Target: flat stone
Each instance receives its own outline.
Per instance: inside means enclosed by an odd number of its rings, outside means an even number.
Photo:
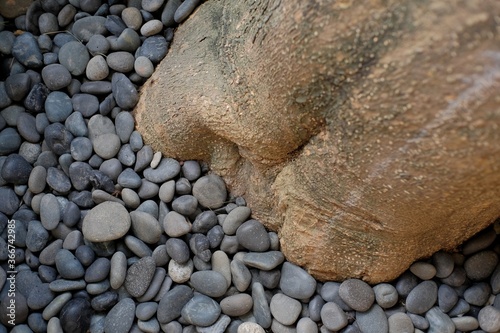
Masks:
[[[337,331],[347,326],[348,322],[347,317],[345,313],[336,303],[332,302],[328,302],[322,307],[321,312],[321,319],[326,328],[333,331]]]
[[[181,314],[183,319],[192,325],[205,327],[214,324],[219,317],[221,313],[221,309],[219,304],[209,297],[201,294],[196,294],[190,299],[182,309]]]
[[[98,98],[94,95],[85,93],[77,93],[72,96],[71,100],[74,111],[80,112],[84,117],[89,118],[95,114],[99,109],[99,102]]]
[[[130,298],[125,298],[121,300],[110,310],[106,316],[104,329],[106,333],[127,333],[132,326],[135,316],[135,305],[134,301]]]
[[[386,283],[382,283],[372,287],[375,295],[375,299],[378,305],[385,309],[391,308],[397,303],[399,299],[398,294],[396,289],[393,285]]]
[[[221,300],[220,304],[222,312],[227,315],[233,317],[238,317],[243,315],[247,313],[252,309],[253,303],[252,297],[248,294],[242,293],[226,297]]]
[[[244,263],[249,266],[264,270],[271,270],[275,268],[283,262],[285,258],[283,254],[279,251],[269,251],[267,252],[250,252],[245,254],[243,258]],[[306,282],[304,281],[294,281],[298,283],[301,282]],[[300,278],[305,277],[301,275]]]
[[[413,333],[415,330],[414,326],[410,317],[404,313],[395,313],[388,318],[389,332],[390,333]]]
[[[464,264],[464,268],[468,277],[473,280],[482,280],[488,278],[492,274],[496,267],[498,262],[498,256],[495,252],[490,250],[486,250],[477,253],[471,256],[466,260]]]
[[[477,319],[475,317],[471,316],[465,316],[461,317],[451,318],[456,330],[467,332],[465,331],[473,331],[479,328],[479,323]]]
[[[148,245],[139,239],[133,236],[129,235],[128,234],[125,238],[125,245],[136,255],[141,258],[143,257],[152,256],[152,251]]]
[[[82,229],[83,234],[86,239],[92,242],[103,242],[118,239],[125,235],[128,231],[131,225],[131,221],[129,213],[123,206],[118,203],[112,202],[105,202],[96,206],[89,211],[83,220]]]
[[[281,274],[280,287],[283,293],[293,298],[298,299],[306,299],[312,296],[316,289],[316,281],[311,275],[301,268],[293,264],[288,262],[284,262],[282,267]]]
[[[433,307],[426,313],[425,318],[429,321],[429,326],[428,333],[455,333],[455,327],[451,319],[437,307]]]
[[[199,271],[195,272],[191,275],[190,282],[195,289],[197,291],[208,296],[216,298],[224,295],[229,287],[225,278],[221,273],[214,271],[207,270],[209,271]]]
[[[194,183],[193,188],[193,194],[198,200],[199,204],[207,208],[214,209],[221,207],[225,203],[227,196],[227,192],[225,184],[221,177],[213,174],[209,174],[211,175],[204,176],[200,178]]]
[[[68,70],[72,75],[77,76],[82,75],[85,71],[90,58],[88,51],[86,46],[79,42],[71,41],[62,46],[59,51],[59,62],[68,69]]]
[[[101,16],[88,16],[90,17],[85,17],[78,20],[74,23],[72,29],[72,33],[80,40],[84,42],[88,42],[90,38],[94,35],[98,34],[102,35],[106,34],[106,28],[105,26],[106,18]]]
[[[270,309],[271,313],[275,319],[284,325],[290,325],[294,324],[297,320],[302,310],[302,306],[300,302],[292,298],[281,293],[276,293],[272,298],[270,304]]]
[[[406,309],[410,312],[416,314],[422,314],[424,313],[433,307],[437,300],[438,291],[438,287],[434,281],[424,281],[419,284],[411,291],[406,299]]]
[[[127,271],[125,282],[125,287],[132,297],[140,297],[145,293],[149,286],[154,275],[156,267],[155,261],[152,257],[148,256],[142,258],[131,266]]]
[[[157,64],[164,58],[168,51],[169,44],[163,36],[155,35],[156,36],[147,37],[141,46],[138,51],[137,56],[143,56],[149,59],[153,64]]]
[[[166,324],[179,317],[183,308],[193,296],[193,292],[191,288],[185,285],[178,285],[171,290],[166,293],[161,299],[158,305],[157,313],[157,317],[158,321],[162,324]]]
[[[49,288],[54,292],[62,292],[80,290],[84,289],[86,286],[86,284],[84,280],[72,280],[60,279],[56,279],[56,280],[49,283]]]
[[[253,314],[255,318],[256,323],[265,328],[269,328],[272,323],[272,319],[270,309],[264,290],[263,286],[258,282],[254,282],[252,285],[252,298],[254,303],[253,308]]]
[[[151,215],[147,213],[138,211],[134,211],[130,213],[132,226],[132,230],[135,235],[140,239],[145,242],[149,244],[153,244],[158,242],[162,233],[162,230],[158,220]]]
[[[47,176],[46,180],[48,185],[54,190],[58,193],[63,194],[68,194],[71,189],[71,184],[70,180],[64,172],[63,170],[53,167],[49,167],[47,170]]]
[[[237,207],[231,211],[224,220],[223,229],[226,235],[234,235],[240,226],[250,217],[251,213],[251,209],[247,207]]]
[[[268,250],[270,246],[270,240],[267,232],[265,228],[259,221],[255,220],[250,220],[245,222],[237,229],[236,234],[239,244],[251,251],[259,252],[263,252]]]
[[[146,168],[143,172],[145,178],[150,181],[158,184],[163,183],[175,177],[179,174],[181,168],[179,162],[174,159],[170,158],[162,158],[160,164],[155,168]]]

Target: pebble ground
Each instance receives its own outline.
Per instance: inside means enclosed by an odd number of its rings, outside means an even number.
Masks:
[[[280,250],[278,235],[265,229],[252,215],[243,198],[230,195],[221,177],[209,173],[205,165],[196,161],[178,161],[162,155],[143,143],[141,134],[134,130],[134,120],[130,112],[138,101],[137,89],[153,73],[155,65],[166,55],[176,27],[187,18],[201,2],[197,0],[131,0],[127,2],[92,0],[48,0],[34,3],[25,15],[10,21],[0,18],[0,269],[0,332],[90,332],[94,333],[157,332],[255,333],[259,332],[326,333],[500,332],[500,279],[498,223],[469,240],[454,253],[439,252],[427,259],[415,263],[396,280],[371,286],[358,279],[335,282],[318,282],[302,268],[286,261]],[[14,326],[7,307],[14,300],[16,306]],[[9,292],[13,269],[15,273],[15,298]]]

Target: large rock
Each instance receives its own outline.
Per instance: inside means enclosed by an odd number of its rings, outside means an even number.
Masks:
[[[214,0],[203,4],[178,30],[170,51],[141,90],[141,97],[135,111],[138,129],[154,149],[181,160],[200,159],[208,161],[214,171],[226,178],[232,194],[244,194],[253,214],[271,228],[280,231],[282,248],[289,260],[306,268],[318,279],[343,279],[358,276],[372,283],[394,279],[417,258],[428,256],[440,249],[452,249],[499,217],[500,174],[497,169],[500,162],[500,114],[496,93],[500,84],[499,39],[494,22],[500,11],[500,2],[494,0],[445,2],[441,0],[376,2],[372,1],[319,2],[313,10],[307,2],[283,1],[272,7],[258,8],[267,2],[236,2],[228,0]],[[228,18],[223,28],[219,23],[222,11]]]

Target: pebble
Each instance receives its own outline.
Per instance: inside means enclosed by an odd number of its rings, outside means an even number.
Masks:
[[[500,310],[490,305],[483,307],[479,312],[477,319],[478,318],[479,325],[481,329],[487,332],[496,332],[500,330]]]
[[[23,113],[18,116],[17,128],[18,132],[22,137],[24,139],[29,142],[34,143],[40,142],[41,135],[37,132],[36,127],[36,121],[35,117],[27,113]]]
[[[152,256],[152,251],[144,242],[134,236],[128,235],[125,237],[125,243],[129,250],[131,251],[139,257],[141,258],[143,257]]]
[[[34,220],[29,222],[26,238],[26,246],[30,251],[34,252],[38,252],[42,250],[48,242],[50,236],[48,232],[39,221]]]
[[[44,308],[53,301],[56,295],[50,290],[48,283],[44,283],[33,286],[27,299],[27,304],[30,309],[36,310],[40,310]]]
[[[92,140],[94,150],[97,155],[106,160],[112,158],[117,155],[120,149],[121,145],[119,137],[113,133],[106,133],[96,137],[94,140]]]
[[[451,318],[456,330],[461,331],[471,331],[475,330],[479,328],[479,324],[477,319],[475,317],[469,316],[465,316],[461,317]]]
[[[432,257],[432,261],[434,266],[436,269],[436,277],[441,278],[445,278],[449,276],[453,271],[454,267],[454,261],[452,256],[448,253],[440,251],[441,252],[436,252]]]
[[[462,297],[471,305],[480,306],[484,306],[488,300],[491,293],[491,288],[489,283],[483,282],[478,283],[474,284],[466,289]]]
[[[21,155],[17,154],[10,154],[5,160],[2,167],[0,171],[2,177],[5,181],[16,185],[27,184],[29,179],[30,174],[33,168]]]
[[[308,273],[303,269],[293,264],[288,262],[284,262],[281,270],[281,274],[280,287],[283,293],[293,298],[299,299],[306,299],[312,296],[316,288],[316,282],[314,278]]]
[[[457,292],[451,287],[445,284],[443,284],[439,286],[438,291],[438,303],[439,307],[442,311],[446,313],[450,311],[457,303],[459,298]]]
[[[46,230],[52,230],[56,228],[61,218],[60,210],[60,206],[58,200],[52,193],[48,193],[43,196],[41,200],[40,217],[41,222],[43,226]]]
[[[468,278],[475,280],[482,280],[488,278],[492,274],[496,267],[498,262],[498,255],[494,251],[488,250],[479,252],[471,256],[466,260],[464,264],[464,268]]]
[[[409,316],[404,313],[399,312],[401,313],[396,313],[392,315],[388,318],[389,333],[413,333],[415,329],[411,319]]]
[[[13,128],[8,127],[0,131],[0,154],[5,155],[11,153],[12,153],[18,150],[21,144],[21,138],[17,131]]]
[[[172,209],[180,214],[187,216],[189,216],[195,213],[198,207],[198,201],[194,196],[190,195],[183,195],[173,200],[172,205]]]
[[[104,35],[106,32],[105,23],[107,18],[100,16],[90,16],[79,19],[75,22],[72,27],[72,32],[77,39],[81,40],[86,43],[94,35],[99,34]]]
[[[43,81],[48,88],[53,91],[62,89],[68,86],[71,82],[72,77],[70,72],[63,65],[59,64],[51,64],[44,67],[41,72]]]
[[[207,270],[209,271],[198,271],[193,273],[190,278],[190,283],[195,289],[197,291],[208,296],[216,298],[224,295],[228,287],[226,279],[221,273],[214,271]]]
[[[132,83],[124,74],[120,73],[114,73],[112,77],[112,90],[114,98],[118,106],[126,110],[132,110],[137,103],[139,96],[137,91],[135,87]]]
[[[181,264],[172,259],[172,260],[169,261],[168,268],[168,273],[172,280],[178,284],[186,282],[189,280],[194,269],[194,265],[192,260],[187,261],[185,264]]]
[[[135,61],[134,57],[131,53],[123,51],[119,51],[117,52],[113,52],[108,54],[106,60],[109,68],[117,72],[124,73],[130,72],[134,67],[134,61]]]
[[[64,305],[59,315],[60,323],[62,328],[64,332],[86,333],[90,326],[91,317],[92,313],[90,302],[84,298],[78,297],[71,300]]]
[[[434,281],[424,281],[419,284],[411,291],[406,299],[406,307],[409,312],[416,314],[422,314],[426,312],[433,307],[437,300],[438,291],[438,287]]]
[[[432,264],[425,262],[418,261],[420,262],[418,262],[413,263],[410,267],[410,271],[418,277],[423,280],[429,280],[433,278],[436,274],[436,269]]]
[[[186,19],[199,4],[201,0],[185,0],[184,2],[180,4],[180,5],[175,12],[174,18],[175,22],[180,23]]]
[[[105,59],[102,55],[96,53],[89,61],[86,68],[86,75],[89,80],[99,81],[105,79],[109,74],[109,68]]]
[[[135,316],[135,305],[134,301],[130,298],[123,298],[110,310],[106,316],[105,320],[104,331],[107,333],[127,333],[132,326]]]
[[[34,36],[29,32],[25,32],[15,38],[12,48],[11,53],[15,58],[18,61],[23,65],[29,68],[38,68],[42,67],[43,63],[43,57],[36,40]]]
[[[55,297],[44,309],[42,313],[43,319],[48,320],[57,315],[66,303],[72,298],[72,294],[69,292],[65,292]]]
[[[134,211],[130,213],[132,226],[132,230],[135,235],[140,239],[145,242],[149,244],[153,244],[158,242],[162,233],[161,227],[157,219],[156,219],[151,215],[147,213],[138,211]]]
[[[26,96],[30,90],[31,80],[29,75],[25,73],[20,73],[18,74],[11,75],[5,79],[4,86],[6,93],[11,100],[18,102],[22,100]]]
[[[109,274],[111,266],[110,260],[106,258],[98,258],[87,268],[85,274],[84,278],[87,283],[92,283],[99,282],[107,278]]]
[[[427,311],[425,317],[429,323],[429,328],[428,333],[455,333],[455,326],[450,318],[437,307],[434,307]]]
[[[95,114],[99,109],[99,102],[98,98],[94,95],[83,93],[79,93],[73,95],[71,99],[72,105],[74,110],[80,113],[85,117],[88,118]]]
[[[219,304],[209,297],[204,295],[199,294],[195,294],[187,303],[181,310],[182,319],[191,324],[196,326],[200,326],[205,327],[214,324],[219,317],[221,313],[221,309]]]
[[[259,222],[255,220],[250,220],[245,222],[237,229],[236,234],[239,244],[251,251],[262,252],[267,251],[270,246],[270,240],[267,232],[264,226]],[[225,224],[225,226],[227,222],[227,218]]]
[[[146,168],[143,172],[145,178],[150,181],[158,184],[163,183],[175,177],[179,174],[181,168],[179,162],[171,158],[162,158],[160,162],[156,168],[151,168],[153,167]],[[195,197],[197,196],[193,194]]]
[[[256,323],[252,322],[244,322],[239,325],[237,329],[237,333],[265,333],[265,331],[263,327]]]
[[[45,142],[49,148],[52,152],[59,156],[66,153],[70,153],[70,144],[73,139],[73,135],[60,123],[54,123],[47,126],[44,131]]]
[[[78,259],[84,266],[88,266],[93,262],[95,258],[95,254],[94,252],[89,246],[85,245],[81,245],[75,250],[75,255]]]
[[[117,289],[121,287],[124,282],[126,277],[127,267],[127,259],[124,253],[120,251],[116,251],[112,256],[110,262],[110,284],[113,289]]]
[[[140,29],[141,36],[142,35],[148,37],[160,33],[163,28],[163,23],[159,20],[154,19],[145,23]]]
[[[91,302],[91,305],[93,309],[100,312],[110,310],[117,302],[118,304],[118,295],[116,292],[112,291],[107,291],[103,293],[94,297]]]
[[[250,208],[242,206],[243,207],[237,207],[229,213],[224,221],[223,228],[225,234],[230,235],[234,235],[238,229],[250,216],[251,212]],[[194,188],[193,191],[194,194]]]
[[[167,253],[173,260],[179,264],[184,264],[190,260],[190,253],[188,245],[181,239],[177,238],[169,238],[166,243],[166,247]]]
[[[156,313],[158,306],[159,305],[155,302],[145,302],[137,305],[136,310],[136,317],[140,320],[145,321],[151,319],[154,314]]]
[[[296,300],[281,293],[276,293],[272,298],[270,304],[270,310],[273,317],[283,325],[290,325],[294,324],[297,320],[302,310],[302,306],[300,302]]]
[[[223,205],[226,200],[227,196],[227,192],[225,184],[221,177],[213,174],[209,174],[211,175],[204,176],[200,178],[194,183],[193,188],[193,196],[197,198],[198,202],[203,206],[210,209],[215,209],[219,208]],[[236,232],[236,229],[233,231]]]
[[[170,211],[165,217],[163,223],[163,227],[167,235],[171,237],[180,237],[186,234],[191,231],[192,226],[190,222],[182,215],[174,211]]]
[[[90,58],[88,51],[86,46],[79,42],[72,41],[63,45],[60,49],[58,55],[60,64],[66,67],[66,68],[73,76],[77,76],[82,75],[85,71]]]
[[[83,277],[85,273],[85,271],[83,267],[79,261],[70,251],[65,249],[61,249],[56,253],[55,261],[56,267],[58,271],[62,278],[69,279],[77,279]]]
[[[337,331],[347,326],[348,322],[347,317],[345,313],[336,303],[332,302],[327,302],[329,303],[324,304],[321,310],[321,319],[324,326],[328,329],[333,331]]]
[[[275,268],[283,262],[285,258],[283,254],[279,251],[269,251],[263,253],[253,252],[245,253],[243,257],[244,263],[249,266],[264,270],[271,270]],[[292,279],[288,282],[298,284],[292,287],[312,287],[312,282],[307,278],[311,276],[304,271],[302,272],[307,274],[307,276],[298,270],[296,271],[292,267],[287,267],[287,273],[290,269],[290,275],[286,275],[286,277]],[[306,294],[309,291],[304,291]],[[298,265],[294,267],[299,268]]]
[[[128,268],[124,285],[126,289],[130,295],[137,298],[141,296],[145,293],[149,286],[153,277],[155,272],[156,266],[154,259],[150,256],[146,256],[138,260],[138,261]]]
[[[393,285],[386,283],[381,283],[373,287],[373,290],[377,304],[383,308],[386,309],[393,307],[397,303],[399,299],[398,294],[396,289]]]
[[[158,321],[162,324],[168,323],[177,318],[181,315],[181,312],[184,307],[194,295],[192,289],[185,285],[177,285],[165,294],[161,299],[158,305],[157,313],[157,317]]]
[[[158,64],[166,55],[168,51],[169,44],[163,36],[155,35],[153,36],[147,37],[139,49],[137,53],[137,57],[143,56],[147,58],[154,64]]]
[[[125,235],[128,231],[131,225],[131,221],[129,213],[121,204],[113,202],[105,202],[96,206],[89,211],[83,220],[82,229],[84,238],[92,242],[103,242],[118,239]]]
[[[272,319],[268,302],[265,293],[263,286],[258,282],[252,283],[252,288],[253,310],[253,314],[255,318],[256,323],[265,328],[269,328],[272,323]]]

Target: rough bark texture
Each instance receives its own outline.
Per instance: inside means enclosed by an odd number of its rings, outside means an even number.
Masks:
[[[152,77],[141,89],[141,99],[135,110],[138,128],[147,142],[167,155],[182,159],[200,159],[208,161],[214,171],[224,176],[233,193],[244,195],[256,216],[269,227],[280,232],[283,251],[289,260],[305,267],[317,278],[338,280],[358,276],[372,283],[394,279],[414,261],[441,249],[452,249],[500,216],[500,115],[498,91],[500,84],[500,2],[493,0],[433,1],[349,1],[211,0],[204,3],[177,31],[169,52]]]

